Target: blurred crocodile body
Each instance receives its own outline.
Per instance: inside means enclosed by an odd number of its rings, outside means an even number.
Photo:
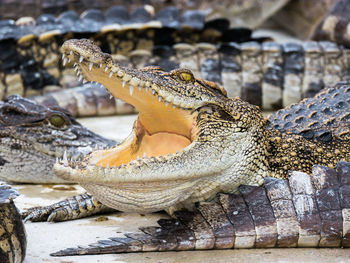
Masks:
[[[139,68],[149,65],[160,65],[166,70],[171,70],[181,66],[191,70],[197,76],[224,85],[231,97],[240,96],[245,100],[268,110],[282,108],[305,97],[311,97],[324,87],[342,80],[347,80],[349,76],[349,51],[341,46],[327,42],[307,42],[300,44],[255,43],[251,42],[238,45],[230,42],[262,41],[267,38],[254,38],[248,29],[231,29],[228,21],[224,19],[205,21],[205,14],[201,11],[190,10],[182,12],[177,8],[169,7],[156,12],[150,7],[137,8],[129,13],[123,6],[113,6],[104,13],[97,10],[88,10],[79,17],[76,13],[68,12],[63,13],[57,18],[51,15],[44,14],[35,21],[23,19],[16,22],[4,20],[0,24],[0,99],[16,93],[27,97],[57,90],[63,87],[74,87],[80,85],[71,68],[64,68],[60,62],[59,48],[65,39],[86,37],[94,40],[104,51],[112,54],[115,61]],[[91,109],[80,111],[81,116],[91,115]],[[114,105],[107,95],[105,104]],[[120,113],[112,109],[103,114]],[[63,60],[64,64],[70,64],[69,60]],[[121,113],[125,113],[125,107],[121,107]],[[55,99],[60,96],[55,94]]]
[[[201,42],[216,43],[233,41],[238,42],[253,40],[250,29],[245,28],[231,29],[228,20],[220,19],[205,22],[205,15],[202,11],[190,10],[182,12],[174,7],[163,9],[156,13],[151,6],[140,7],[130,12],[123,6],[113,6],[104,13],[95,9],[88,10],[79,16],[71,11],[64,12],[57,18],[48,14],[43,14],[35,20],[25,17],[16,21],[3,19],[0,23],[0,99],[13,94],[24,96],[36,95],[60,87],[72,87],[80,83],[75,79],[73,69],[64,69],[60,61],[60,55],[59,48],[65,40],[73,38],[87,38],[94,39],[104,50],[118,57],[127,55],[134,50],[151,50],[156,46],[168,46],[179,42],[188,43],[196,43]],[[64,62],[69,64],[69,60]]]
[[[337,170],[317,165],[313,166],[312,175],[300,172],[290,172],[289,179],[285,180],[268,177],[264,179],[264,185],[260,187],[245,185],[239,187],[240,194],[218,194],[215,201],[199,203],[194,211],[176,211],[173,219],[162,219],[158,221],[159,226],[142,227],[140,233],[128,233],[123,237],[113,237],[109,239],[99,241],[91,245],[65,249],[51,254],[53,256],[64,256],[94,254],[135,252],[158,251],[175,251],[212,249],[267,248],[276,247],[280,248],[293,247],[339,247],[350,248],[350,163],[340,162],[337,165]]]

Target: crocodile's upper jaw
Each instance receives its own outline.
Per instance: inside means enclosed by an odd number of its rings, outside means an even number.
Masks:
[[[222,89],[212,83],[194,78],[189,70],[176,70],[168,73],[156,68],[149,68],[139,71],[122,67],[113,63],[111,57],[104,53],[89,40],[68,40],[62,47],[64,60],[75,61],[75,71],[88,81],[96,81],[102,84],[115,96],[135,106],[140,112],[129,137],[119,146],[103,151],[95,151],[82,162],[71,162],[64,160],[63,164],[55,164],[55,173],[64,178],[78,182],[105,204],[123,211],[140,211],[144,212],[161,210],[190,198],[191,202],[210,198],[220,189],[232,187],[231,191],[241,183],[240,173],[246,173],[239,168],[238,175],[233,179],[227,173],[227,169],[245,160],[244,151],[234,149],[235,140],[247,138],[246,133],[257,132],[252,130],[231,129],[241,122],[233,124],[243,118],[241,114],[226,105],[231,103]],[[258,183],[262,177],[251,177],[251,183]],[[248,140],[242,148],[253,147]],[[213,179],[218,176],[225,176],[225,178]],[[238,100],[237,104],[245,104]],[[216,134],[210,134],[214,129]]]

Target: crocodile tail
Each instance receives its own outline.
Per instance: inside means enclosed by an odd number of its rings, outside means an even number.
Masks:
[[[270,177],[265,178],[263,187],[243,185],[239,187],[240,194],[218,194],[216,201],[200,203],[193,212],[189,211],[176,211],[173,219],[160,219],[157,226],[139,228],[142,232],[125,234],[126,237],[111,238],[107,240],[103,240],[91,245],[65,249],[51,254],[53,256],[63,256],[76,255],[155,251],[172,251],[237,248],[303,247],[350,247],[350,163],[340,161],[337,165],[337,170],[318,165],[313,166],[312,176],[301,172],[291,172],[288,180],[284,180]]]

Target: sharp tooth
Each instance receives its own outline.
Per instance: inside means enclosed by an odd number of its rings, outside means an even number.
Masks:
[[[124,89],[126,82],[125,81],[122,81],[122,86]]]
[[[83,61],[84,57],[81,55],[79,59],[79,63],[81,63]]]
[[[64,58],[63,61],[62,65],[63,63],[63,66],[65,66],[67,62],[67,58]]]
[[[118,70],[117,75],[119,77],[123,77],[125,73],[121,70]]]
[[[129,85],[129,92],[132,97],[134,87],[131,85]]]
[[[73,65],[73,67],[76,67],[77,65],[76,61]]]
[[[122,163],[121,168],[124,168],[125,167],[124,163]]]
[[[165,102],[165,106],[168,106],[169,104],[166,100]]]
[[[77,65],[75,68],[74,66],[74,71],[77,71],[78,69]]]
[[[147,156],[145,152],[143,154],[143,158],[146,158]]]
[[[62,60],[65,59],[65,54],[63,52],[62,56]]]
[[[104,70],[106,73],[108,69],[108,66],[106,66],[106,68]]]
[[[152,90],[152,94],[154,95],[155,94],[155,90],[153,88]]]
[[[70,54],[71,55],[73,55],[73,51],[71,49]]]
[[[65,149],[63,156],[63,162],[64,166],[66,166],[67,168],[68,164],[67,153]]]
[[[83,84],[87,83],[87,80],[85,79],[83,79]]]
[[[68,57],[68,63],[72,62],[71,61],[70,57],[69,59]]]
[[[108,97],[111,99],[113,99],[113,96],[111,95]]]
[[[56,163],[60,162],[59,161],[59,158],[57,156],[56,158]]]
[[[100,62],[99,67],[102,68],[102,63],[101,64]]]
[[[137,160],[140,160],[140,158],[137,154]]]
[[[159,95],[158,98],[159,103],[162,99]]]
[[[113,71],[111,71],[109,75],[109,78],[111,78],[113,74]]]
[[[81,82],[83,80],[83,76],[81,75],[80,75],[78,80]]]
[[[93,66],[93,64],[94,63],[90,62],[89,67],[89,71],[91,71]]]

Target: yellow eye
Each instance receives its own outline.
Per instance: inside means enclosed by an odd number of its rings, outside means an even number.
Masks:
[[[61,127],[65,124],[65,120],[62,116],[55,114],[51,116],[49,120],[49,121],[53,126],[57,127]]]
[[[181,79],[187,82],[191,81],[193,77],[193,75],[191,73],[184,72],[180,73],[180,75]]]

